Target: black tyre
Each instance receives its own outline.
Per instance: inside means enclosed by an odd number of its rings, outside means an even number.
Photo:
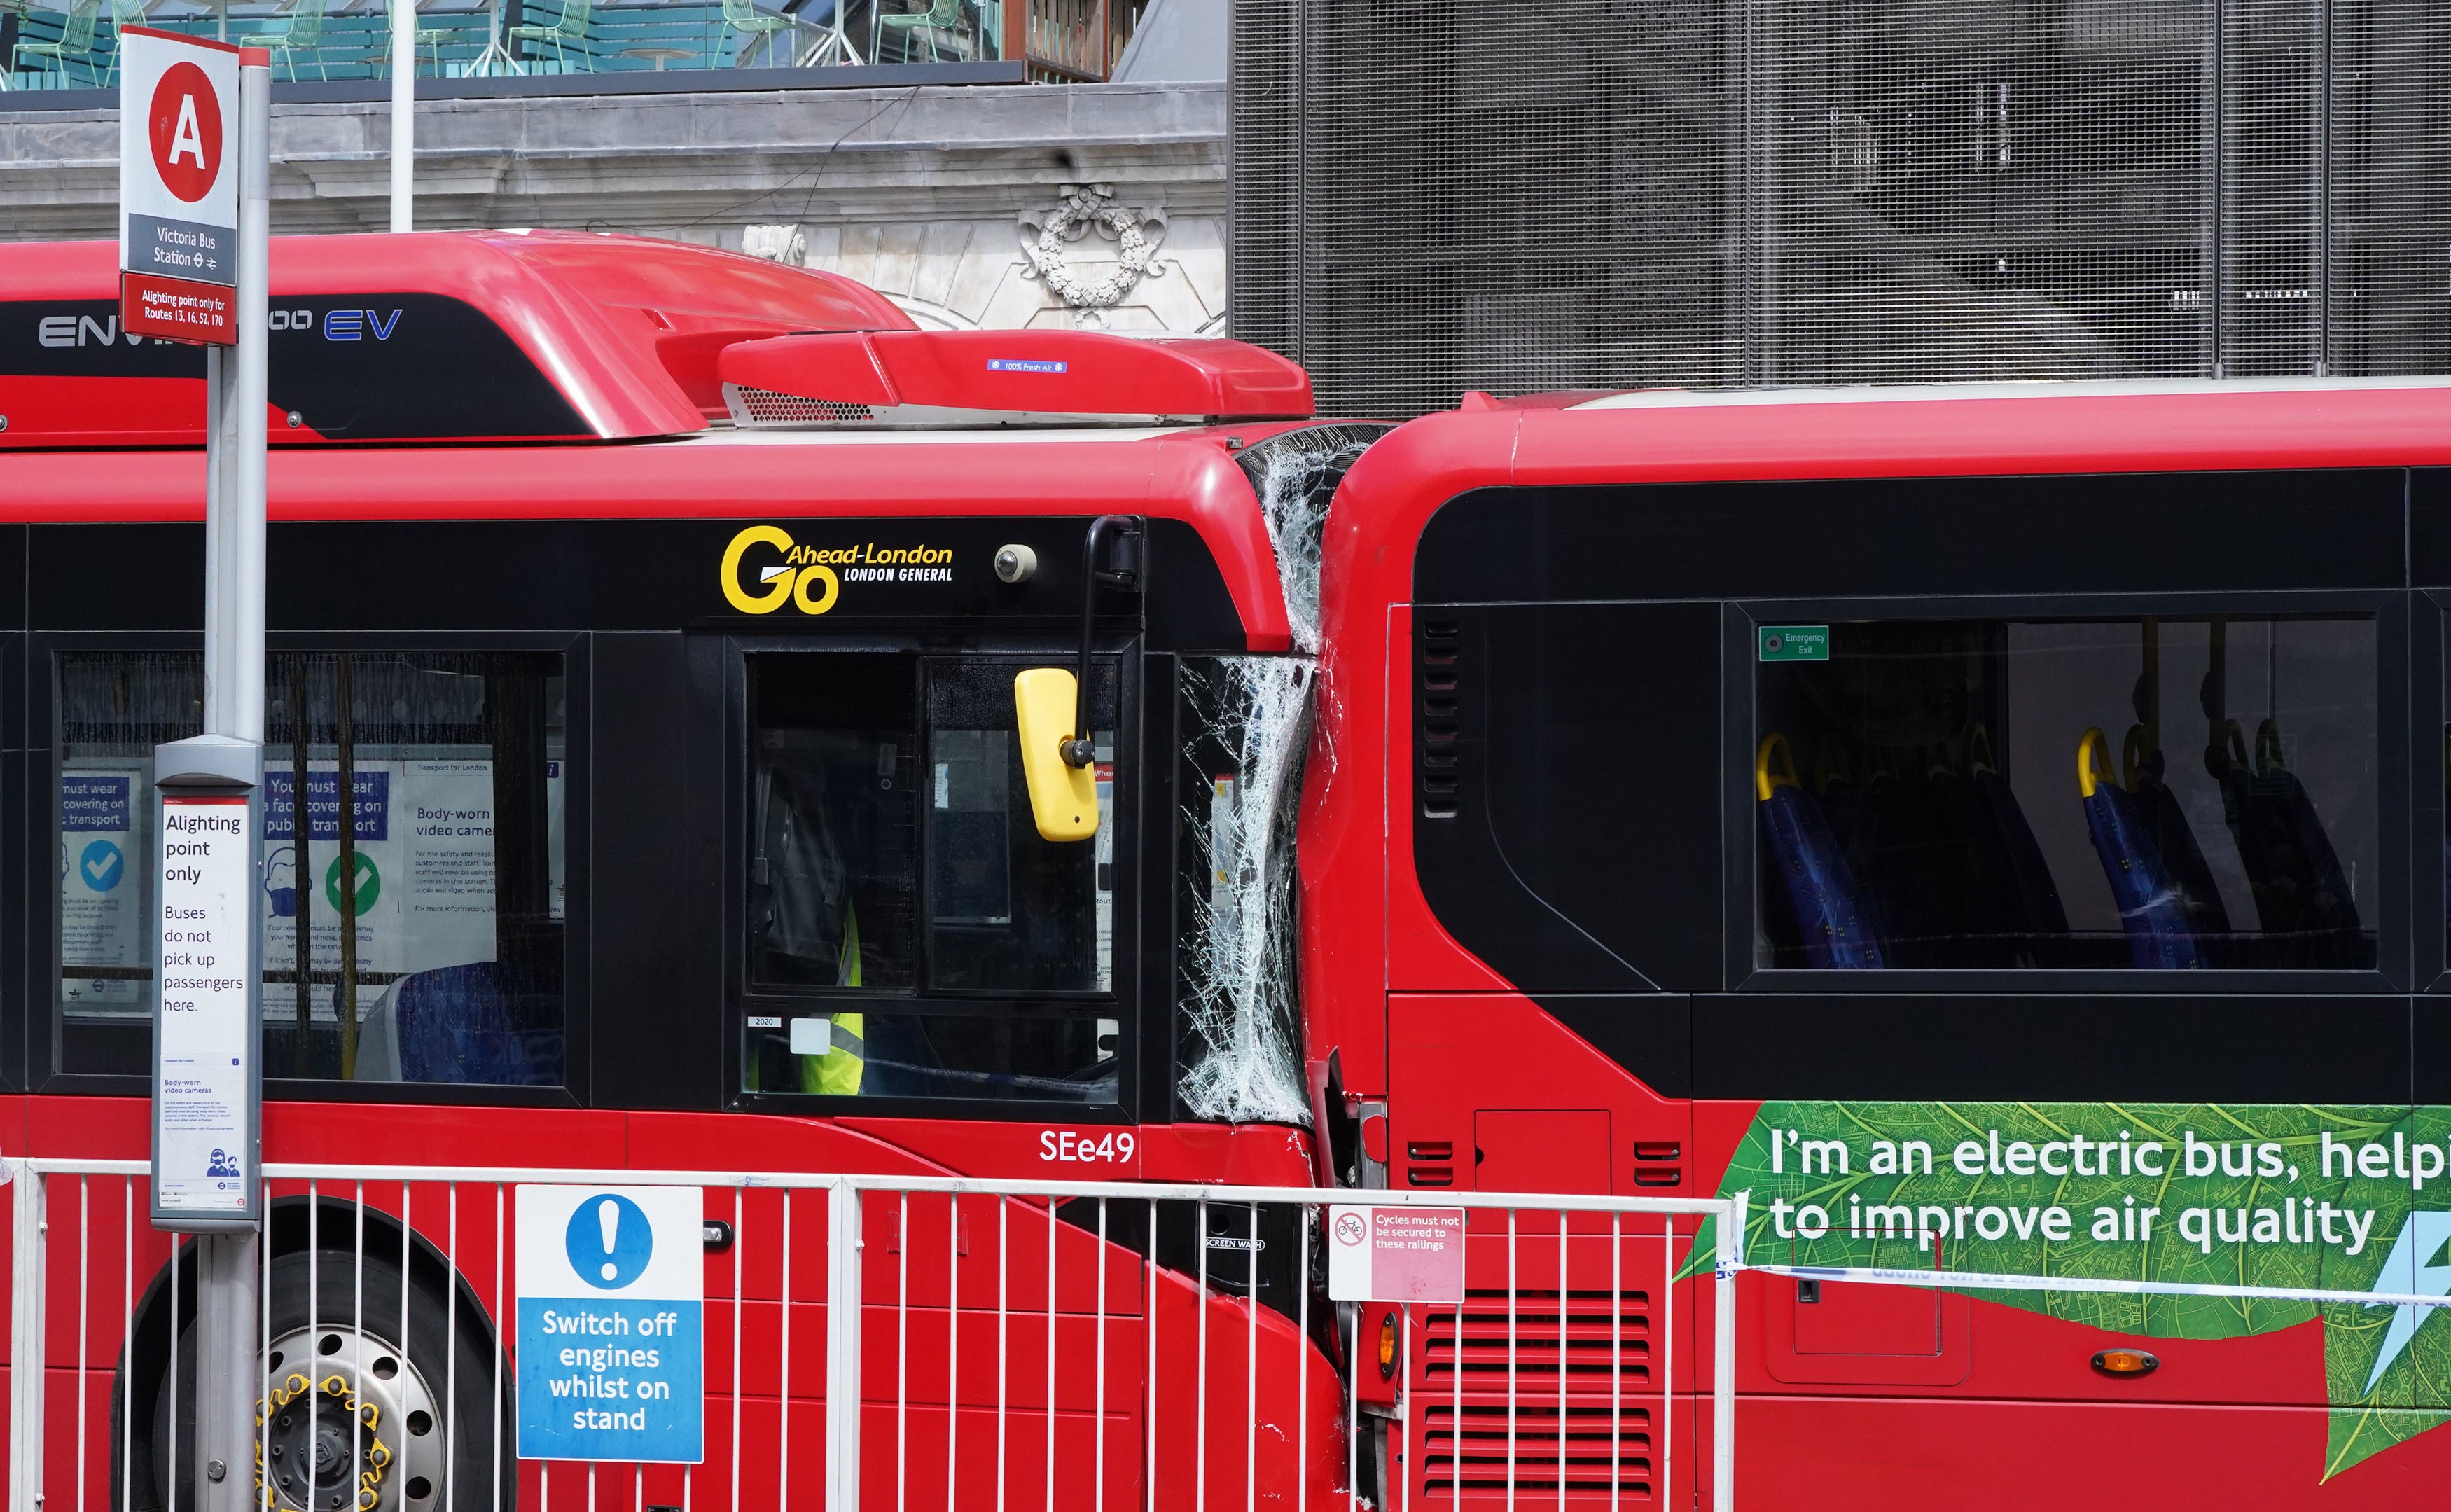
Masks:
[[[516,1461],[510,1423],[516,1384],[484,1319],[464,1290],[453,1321],[439,1287],[421,1275],[404,1285],[397,1255],[377,1256],[371,1237],[361,1273],[350,1251],[295,1250],[275,1257],[269,1271],[270,1346],[262,1363],[257,1410],[268,1412],[265,1464],[277,1512],[507,1512],[516,1506]],[[182,1267],[176,1403],[161,1345],[135,1351],[140,1415],[126,1458],[130,1512],[188,1512],[193,1505],[195,1342],[191,1264]],[[113,1502],[119,1503],[126,1382],[113,1395]],[[403,1291],[408,1323],[402,1347]]]

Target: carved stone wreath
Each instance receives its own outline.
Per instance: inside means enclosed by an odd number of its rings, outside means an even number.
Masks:
[[[1114,306],[1145,277],[1162,277],[1166,269],[1156,256],[1168,226],[1163,208],[1130,208],[1116,204],[1111,184],[1067,185],[1057,187],[1061,201],[1055,208],[1026,210],[1017,217],[1022,249],[1028,261],[1023,277],[1039,279],[1069,308],[1080,311],[1083,325],[1104,324],[1103,311]],[[1081,241],[1091,229],[1118,245],[1118,263],[1093,279],[1069,266],[1066,245]]]
[[[792,266],[806,266],[807,240],[802,226],[796,224],[750,224],[743,228],[743,251],[750,256]]]

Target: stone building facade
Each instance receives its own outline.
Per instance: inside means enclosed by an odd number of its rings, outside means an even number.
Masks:
[[[529,226],[585,228],[684,239],[841,272],[886,292],[923,324],[941,328],[1072,326],[1223,333],[1226,314],[1226,101],[1223,84],[1112,84],[820,88],[436,98],[419,102],[417,225],[422,228]],[[382,102],[281,97],[314,90],[278,90],[273,117],[276,233],[376,231],[388,225],[389,110]],[[33,108],[0,94],[0,237],[109,237],[116,195],[117,110],[108,108]]]

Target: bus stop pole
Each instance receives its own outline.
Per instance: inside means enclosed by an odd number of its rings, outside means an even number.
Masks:
[[[265,717],[265,527],[268,303],[269,53],[249,48],[240,68],[240,206],[235,346],[220,356],[220,382],[209,386],[216,407],[208,432],[205,725],[206,736],[247,748],[260,774]],[[261,1213],[249,1226],[202,1232],[197,1239],[197,1408],[193,1486],[199,1512],[244,1512],[255,1502],[254,1399],[262,1392],[258,1357]],[[252,1186],[259,1182],[259,1152],[249,1148],[240,1163]],[[250,805],[245,845],[260,850],[258,809]],[[247,969],[260,994],[260,951],[251,951]],[[260,1072],[249,1077],[248,1099],[260,1106]],[[261,1132],[260,1110],[248,1109],[249,1132]],[[262,1202],[260,1186],[248,1194],[250,1212]]]
[[[394,233],[413,230],[414,86],[416,71],[416,0],[391,0],[391,119],[389,229]]]

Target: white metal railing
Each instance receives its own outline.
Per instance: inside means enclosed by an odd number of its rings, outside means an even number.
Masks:
[[[338,1406],[305,1391],[308,1440],[326,1410],[351,1423],[346,1485],[363,1461],[357,1393],[440,1417],[448,1452],[434,1484],[404,1439],[362,1505],[369,1512],[500,1512],[511,1506],[797,1512],[971,1508],[1036,1512],[1065,1502],[1106,1510],[1359,1512],[1364,1501],[1362,1311],[1313,1318],[1313,1221],[1329,1206],[1461,1208],[1468,1213],[1465,1303],[1402,1308],[1402,1374],[1373,1415],[1388,1438],[1380,1512],[1454,1505],[1666,1502],[1680,1474],[1678,1397],[1710,1394],[1710,1506],[1733,1507],[1735,1306],[1742,1201],[723,1171],[268,1164],[264,1172],[277,1243],[263,1245],[262,1360],[273,1360],[275,1312],[298,1319],[348,1375]],[[696,1187],[728,1234],[707,1267],[705,1463],[648,1466],[519,1461],[508,1442],[508,1315],[511,1188],[530,1184]],[[11,1205],[10,1512],[145,1512],[191,1473],[176,1432],[157,1471],[137,1434],[140,1354],[165,1361],[176,1423],[175,1339],[153,1317],[177,1318],[185,1244],[142,1225],[144,1161],[5,1159]],[[1708,1383],[1680,1392],[1675,1351],[1676,1275],[1704,1219],[1714,1220]],[[1262,1305],[1265,1212],[1298,1213],[1284,1306]],[[1604,1423],[1606,1483],[1574,1473],[1576,1421]],[[1549,1475],[1518,1454],[1526,1421],[1550,1423]],[[811,1412],[823,1418],[823,1491],[803,1474]],[[439,1369],[412,1358],[418,1319],[446,1341]],[[488,1462],[463,1467],[457,1444],[473,1424],[488,1425]],[[1445,1414],[1447,1484],[1432,1490],[1433,1418]],[[1444,1318],[1448,1379],[1435,1391],[1425,1372]],[[1606,1343],[1576,1333],[1584,1307],[1606,1313]],[[413,1281],[421,1264],[455,1278],[439,1298]],[[1340,1379],[1317,1340],[1332,1331],[1346,1364]],[[1578,1344],[1608,1385],[1575,1380]],[[1504,1458],[1472,1452],[1474,1433],[1504,1439]],[[109,1424],[112,1381],[122,1382],[118,1432]]]

